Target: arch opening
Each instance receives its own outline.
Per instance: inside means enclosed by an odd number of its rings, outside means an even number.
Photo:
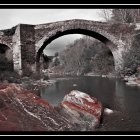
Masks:
[[[55,33],[55,34],[50,37],[44,41],[43,45],[40,48],[37,53],[36,58],[36,70],[39,71],[40,71],[40,58],[43,52],[43,51],[47,46],[49,44],[54,40],[65,35],[78,34],[86,35],[94,38],[95,39],[96,39],[100,41],[104,44],[106,44],[103,46],[106,46],[109,50],[109,52],[108,52],[111,57],[113,57],[113,62],[114,62],[113,66],[115,70],[115,61],[113,53],[113,49],[115,45],[113,42],[112,42],[107,38],[99,33],[92,31],[84,29],[70,29],[72,30],[68,30],[61,32],[60,31]]]
[[[89,36],[94,38],[104,43],[104,44],[108,44],[109,48],[110,50],[113,51],[110,49],[111,47],[109,46],[113,46],[116,44],[114,44],[108,39],[102,35],[96,32],[88,30],[82,29],[70,29],[72,30],[68,30],[61,32],[60,31],[56,32],[57,33],[49,38],[50,39],[45,40],[42,46],[40,46],[40,48],[37,53],[36,61],[39,62],[41,53],[42,53],[46,46],[52,42],[54,40],[62,36],[70,34],[81,34]]]
[[[13,55],[12,51],[7,45],[3,44],[0,43],[0,71],[14,71],[13,64]]]

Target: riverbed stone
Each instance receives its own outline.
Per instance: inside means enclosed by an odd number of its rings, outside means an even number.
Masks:
[[[29,91],[24,89],[18,85],[16,84],[0,84],[0,131],[69,131],[74,129],[73,127],[68,120],[56,111],[53,106],[50,105],[47,101],[40,99],[40,98]]]
[[[16,84],[4,83],[0,83],[0,131],[93,131],[99,125],[102,112],[102,105],[101,103],[97,101],[97,99],[92,97],[85,93],[78,91],[75,90],[70,92],[69,94],[65,96],[62,102],[56,107],[54,107],[47,102],[47,101],[40,98],[30,91],[24,89],[20,85]]]
[[[104,113],[105,115],[109,115],[113,114],[113,110],[112,110],[108,108],[104,108]]]
[[[137,86],[137,82],[133,81],[129,81],[125,83],[127,84],[125,85],[136,86]]]
[[[99,102],[98,102],[96,98],[92,97],[85,93],[81,92],[77,90],[73,90],[68,94],[66,95],[60,105],[62,110],[61,111],[70,121],[78,127],[78,130],[85,131],[91,131],[93,130],[99,125],[102,112],[102,104]]]
[[[136,79],[135,80],[139,85],[140,83],[140,78],[138,78]]]
[[[140,65],[137,69],[137,71],[140,77]]]

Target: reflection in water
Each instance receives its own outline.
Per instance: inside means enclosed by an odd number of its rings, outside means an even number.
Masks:
[[[122,110],[126,112],[139,112],[140,110],[140,88],[138,87],[132,87],[125,85],[126,84],[122,81],[116,81],[116,97],[115,97],[117,106],[121,108],[118,110]]]
[[[123,92],[124,94],[124,89],[121,82],[121,85],[119,80],[118,82],[116,79],[115,86],[115,90],[114,94],[115,92],[114,97],[114,104],[116,108],[116,110],[125,110],[125,100],[124,96]]]
[[[104,106],[114,110],[129,112],[136,112],[140,111],[140,88],[136,87],[130,87],[126,85],[125,84],[122,80],[118,79],[112,79],[97,77],[78,77],[74,78],[70,78],[69,80],[57,80],[56,84],[53,85],[49,87],[41,89],[41,97],[44,99],[48,100],[51,104],[56,105],[60,103],[63,99],[66,94],[67,94],[72,90],[79,90],[97,98]],[[74,84],[78,86],[73,86]]]
[[[120,130],[123,131],[140,131],[140,88],[136,87],[130,87],[125,84],[123,80],[117,79],[112,79],[97,77],[74,77],[73,79],[71,78],[66,80],[66,79],[61,80],[57,79],[58,81],[53,85],[49,87],[41,89],[41,96],[44,100],[45,99],[51,103],[51,104],[56,105],[60,103],[63,99],[65,95],[69,93],[72,90],[79,90],[97,98],[103,105],[105,107],[107,107],[113,110],[116,110],[112,117],[110,116],[105,119],[103,129],[111,131],[115,130],[116,131]],[[78,86],[73,86],[74,84]]]
[[[113,79],[102,78],[96,77],[95,78],[91,77],[79,77],[77,78],[71,78],[68,80],[58,80],[55,85],[49,87],[41,90],[41,97],[48,100],[51,104],[56,105],[63,100],[64,96],[70,92],[72,90],[79,90],[86,93],[91,95],[95,97],[104,104],[109,107],[110,106],[113,104],[113,95],[115,87],[115,80]],[[74,84],[78,86],[73,86]]]

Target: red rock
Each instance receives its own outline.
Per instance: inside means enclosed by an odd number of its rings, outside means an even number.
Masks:
[[[21,131],[22,130],[20,126],[18,125],[20,124],[16,124],[8,121],[1,121],[0,119],[0,131]]]
[[[3,89],[7,88],[8,84],[0,84],[0,90]]]
[[[41,99],[37,96],[30,92],[26,90],[25,90],[18,85],[14,84],[0,84],[0,131],[59,131],[72,130],[73,127],[67,119],[59,114],[48,102]]]
[[[101,115],[102,107],[101,103],[98,102],[96,98],[91,97],[88,95],[84,93],[77,91],[73,91],[69,94],[65,96],[64,100],[61,103],[60,108],[58,107],[57,109],[52,106],[46,101],[41,99],[37,96],[29,91],[24,89],[18,85],[14,84],[8,84],[4,83],[6,84],[0,84],[0,131],[70,131],[79,130],[77,131],[84,130],[94,130],[94,129],[99,123]]]
[[[64,114],[67,113],[69,119],[70,117],[72,123],[77,125],[78,124],[80,129],[83,130],[93,130],[99,124],[102,111],[102,106],[100,102],[98,102],[96,98],[92,97],[85,93],[76,90],[72,90],[68,95],[66,95],[61,103],[61,107],[63,111],[62,111]]]

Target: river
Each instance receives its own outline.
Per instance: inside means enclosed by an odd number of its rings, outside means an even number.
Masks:
[[[53,80],[57,80],[55,84],[49,87],[41,89],[41,98],[42,98],[48,101],[53,105],[55,106],[61,102],[66,94],[67,94],[72,90],[78,90],[86,93],[92,96],[97,98],[103,105],[103,106],[111,109],[115,112],[111,115],[107,116],[105,115],[102,122],[100,128],[96,131],[140,131],[140,88],[138,87],[131,87],[126,85],[125,82],[120,79],[110,78],[95,77],[85,76],[81,76],[77,77],[72,77],[56,78],[52,78]]]

